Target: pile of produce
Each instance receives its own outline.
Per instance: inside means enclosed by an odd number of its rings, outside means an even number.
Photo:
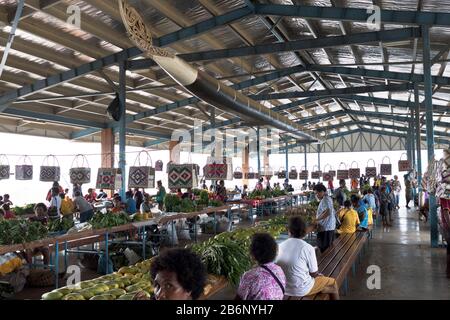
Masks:
[[[148,259],[131,266],[122,267],[116,272],[91,280],[83,281],[71,287],[63,287],[44,294],[41,297],[42,300],[132,300],[136,294],[141,292],[150,297],[154,290],[151,282],[150,271],[151,264],[153,259]],[[212,275],[208,275],[207,282],[204,289],[204,294],[207,294],[211,289],[220,279],[216,276]]]
[[[188,198],[182,199],[175,194],[167,194],[164,200],[165,206],[167,212],[178,212],[187,213],[200,211],[202,209],[206,206],[218,207],[225,205],[220,200],[209,199],[209,195],[207,191],[201,190],[198,201],[194,201]]]
[[[11,220],[4,220],[0,221],[0,245],[5,245],[20,244],[33,241],[39,240],[47,237],[48,231],[47,227],[39,222],[31,222],[27,220],[17,219]]]
[[[263,190],[255,190],[250,193],[248,197],[250,199],[258,200],[267,199],[283,196],[287,195],[287,193],[285,190],[277,189],[269,190],[265,189]]]
[[[62,217],[64,218],[55,219],[51,219],[47,225],[49,232],[63,232],[65,233],[74,226],[74,222],[72,218],[68,217]]]
[[[210,201],[209,199],[208,206],[213,207],[219,207],[224,205],[224,203],[222,201],[214,199],[211,199]]]
[[[181,199],[175,194],[166,194],[165,198],[164,199],[164,204],[167,212],[178,212],[174,210],[179,207],[181,203]]]
[[[108,228],[114,227],[129,223],[130,221],[130,217],[124,212],[116,213],[108,212],[104,214],[103,213],[99,211],[100,212],[96,212],[90,221],[90,225],[91,224],[93,229],[97,229]]]
[[[12,209],[12,210],[16,216],[26,215],[33,214],[34,214],[34,208],[35,204],[29,204],[23,207],[17,206]]]
[[[199,195],[199,198],[197,202],[200,205],[208,205],[209,199],[209,195],[208,191],[204,190],[202,190]]]
[[[120,268],[117,272],[91,280],[81,282],[74,286],[60,288],[42,295],[42,300],[132,300],[135,295],[140,292],[145,293],[149,298],[153,291],[153,287],[150,280],[150,276],[149,272],[151,264],[151,259],[137,263],[133,266]]]
[[[241,275],[251,267],[251,260],[248,254],[248,250],[230,239],[222,238],[224,239],[210,238],[210,239],[200,244],[196,244],[192,246],[192,250],[200,256],[202,261],[205,265],[209,273],[225,276],[233,285],[238,285]]]
[[[267,232],[275,238],[286,230],[286,221],[281,217],[269,220],[257,227],[241,229],[237,229],[231,232],[222,233],[204,242],[191,245],[191,249],[199,255],[207,268],[208,272],[215,275],[226,277],[230,284],[237,285],[242,274],[251,268],[252,264],[252,260],[249,255],[249,250],[251,239],[254,233],[263,232]]]
[[[133,218],[133,221],[136,222],[148,220],[152,218],[152,214],[150,213],[143,213],[139,212],[135,214]]]

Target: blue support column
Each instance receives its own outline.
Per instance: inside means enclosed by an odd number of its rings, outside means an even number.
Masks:
[[[307,170],[307,146],[305,143],[304,148],[304,162],[305,170]],[[305,184],[307,182],[308,178],[306,178],[305,180]]]
[[[421,151],[421,143],[420,120],[420,105],[418,87],[417,83],[416,82],[414,87],[415,105],[415,130],[416,140],[417,162],[418,184],[419,193],[420,197],[419,198],[421,203],[422,183],[422,174]]]
[[[428,162],[430,163],[434,156],[434,142],[433,119],[432,92],[431,62],[430,51],[430,42],[429,25],[422,25],[423,47],[423,55],[424,85],[425,97],[426,119],[427,147]],[[429,199],[430,228],[431,244],[432,247],[438,247],[438,238],[437,215],[437,210],[436,199],[434,195],[430,194]]]
[[[125,155],[126,147],[126,75],[125,62],[123,61],[119,63],[119,90],[120,112],[119,137],[119,167],[122,172],[122,181],[120,193],[122,200],[125,201],[126,185],[125,177],[126,177],[125,171],[126,165],[126,153]]]
[[[288,155],[289,155],[288,140],[285,140],[285,158],[286,174],[286,179],[288,179],[289,166]]]
[[[260,127],[258,126],[256,131],[257,135],[256,147],[257,147],[257,171],[260,176],[261,174],[261,167],[260,150]]]
[[[319,143],[318,148],[318,171],[322,170],[321,169],[320,156],[321,149],[321,145]],[[322,177],[319,177],[319,182],[321,178]]]

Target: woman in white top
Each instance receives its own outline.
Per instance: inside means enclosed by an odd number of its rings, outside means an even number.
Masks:
[[[53,187],[52,189],[51,196],[49,212],[49,216],[53,218],[59,217],[60,215],[60,210],[62,202],[62,200],[59,194],[59,187]],[[52,215],[51,212],[55,212],[55,210],[57,214],[56,215]]]
[[[289,239],[279,245],[279,251],[276,262],[283,270],[286,277],[286,286],[285,293],[289,299],[298,299],[304,296],[314,295],[320,293],[329,294],[331,300],[339,300],[339,290],[335,279],[324,276],[318,272],[318,267],[315,249],[309,244],[301,239],[306,236],[306,224],[300,216],[290,218],[288,226]]]

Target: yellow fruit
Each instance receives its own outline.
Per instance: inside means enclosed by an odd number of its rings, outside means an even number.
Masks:
[[[62,299],[64,295],[60,292],[52,291],[53,292],[49,292],[42,295],[41,298],[43,300],[61,300],[61,297]]]
[[[86,300],[91,298],[96,295],[94,291],[90,289],[84,289],[79,292],[79,294],[81,294]]]
[[[129,267],[122,267],[118,270],[118,274],[119,273],[123,275],[127,274],[132,273],[131,270],[131,268]]]
[[[52,291],[54,292],[58,292],[62,294],[62,295],[66,295],[70,293],[72,293],[73,290],[66,287],[61,287],[63,288],[60,288]]]
[[[133,300],[134,296],[134,294],[125,294],[121,296],[116,300]]]
[[[117,298],[127,293],[125,290],[121,289],[114,289],[110,290],[104,293],[107,295],[112,295]]]
[[[117,280],[115,281],[109,281],[104,283],[105,285],[109,287],[109,289],[116,289],[120,287],[120,285],[117,281]]]
[[[115,296],[108,294],[101,294],[103,295],[98,295],[91,298],[88,300],[115,300]]]
[[[85,297],[84,299],[83,295],[76,293],[72,293],[70,294],[69,294],[63,297],[62,300],[85,300]]]

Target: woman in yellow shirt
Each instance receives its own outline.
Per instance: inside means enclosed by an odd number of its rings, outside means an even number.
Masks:
[[[339,211],[339,219],[341,222],[341,226],[336,230],[338,234],[352,233],[356,232],[356,230],[360,222],[358,215],[358,214],[355,210],[351,208],[351,204],[350,200],[346,200],[344,203],[344,208]]]
[[[75,210],[74,204],[71,198],[70,198],[63,193],[61,193],[60,196],[62,200],[61,202],[61,206],[60,211],[63,216],[68,216],[73,214]]]

